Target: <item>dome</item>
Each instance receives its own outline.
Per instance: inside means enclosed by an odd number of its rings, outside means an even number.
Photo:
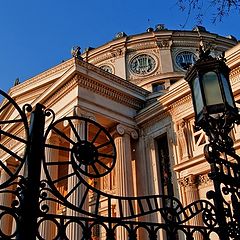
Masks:
[[[123,32],[118,33],[113,40],[101,46],[88,51],[87,58],[85,53],[81,56],[89,61],[88,62],[95,65],[112,74],[114,74],[143,88],[150,91],[162,91],[167,89],[174,83],[183,77],[188,67],[194,63],[198,58],[198,49],[200,45],[204,47],[210,47],[213,55],[217,56],[237,44],[236,38],[223,37],[213,33],[208,32],[203,26],[196,26],[192,31],[182,30],[169,30],[162,24],[158,24],[154,31],[152,28],[146,32],[134,35],[127,35]]]

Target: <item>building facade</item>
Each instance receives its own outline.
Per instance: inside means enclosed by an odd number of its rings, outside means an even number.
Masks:
[[[106,193],[122,196],[168,195],[177,197],[185,206],[197,200],[206,198],[206,192],[212,188],[212,181],[208,178],[209,166],[203,156],[203,147],[208,141],[203,131],[197,131],[194,127],[194,114],[190,90],[184,78],[187,68],[198,59],[198,46],[211,47],[213,57],[225,52],[226,61],[231,70],[230,78],[236,102],[240,102],[240,46],[234,37],[224,37],[208,32],[203,27],[198,27],[191,31],[172,31],[160,27],[154,30],[150,29],[145,33],[129,36],[120,32],[115,39],[95,49],[89,48],[78,58],[74,57],[46,71],[11,88],[9,94],[21,107],[28,103],[34,107],[38,102],[55,112],[55,119],[60,119],[67,116],[78,116],[93,120],[102,125],[113,137],[116,148],[116,166],[112,169],[112,160],[113,148],[105,144],[107,140],[106,135],[90,122],[87,128],[74,118],[70,120],[58,122],[54,129],[48,132],[46,137],[45,160],[48,165],[42,175],[43,179],[48,173],[54,184],[54,188],[72,204],[77,205],[82,204],[83,209],[91,212],[96,203],[96,194],[89,189],[84,189],[82,185],[77,186],[74,167],[68,160],[72,157],[70,151],[76,138],[87,139],[96,142],[101,149],[102,163],[92,166],[88,170],[84,169],[79,170],[79,175],[87,173],[83,178],[88,183]],[[17,172],[24,173],[24,165],[19,171],[19,162],[16,156],[12,156],[2,148],[0,152],[1,160],[13,173]],[[2,136],[1,143],[19,156],[24,156],[24,143]],[[18,119],[18,113],[13,107],[5,105],[6,101],[2,101],[1,119]],[[53,224],[44,224],[39,227],[43,239],[53,239],[56,234],[56,230]],[[49,211],[53,213],[72,215],[76,214],[57,203],[51,203]],[[6,218],[0,221],[1,227],[7,235],[14,230],[14,220]],[[99,196],[99,215],[105,216],[110,213],[107,207],[107,196]],[[24,136],[23,128],[19,123],[14,126],[10,125],[0,127],[18,136]],[[81,231],[73,225],[66,230],[68,239],[81,239]],[[232,133],[238,153],[240,146],[240,129],[237,125]],[[10,206],[12,199],[11,194],[2,194],[1,205]],[[120,209],[114,199],[111,203],[111,215],[118,217]],[[104,239],[105,235],[104,229],[98,228],[92,236],[96,239]],[[145,221],[162,221],[158,213],[143,217]],[[0,180],[3,185],[9,179],[9,174],[2,167]],[[117,230],[116,239],[127,239],[126,234],[121,230]],[[193,224],[202,224],[200,218],[195,218]],[[78,136],[78,132],[88,131],[88,135]],[[123,205],[123,213],[127,215],[129,210]],[[94,178],[94,174],[103,174],[102,178]],[[61,150],[54,150],[53,146],[62,146]],[[87,191],[86,199],[83,204],[81,200]],[[52,122],[50,118],[46,120],[46,126]],[[160,232],[159,237],[163,239],[164,234]],[[144,239],[144,233],[137,238]],[[61,164],[51,164],[51,162],[61,162]]]

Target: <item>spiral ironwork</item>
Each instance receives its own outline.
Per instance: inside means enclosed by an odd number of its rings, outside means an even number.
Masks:
[[[0,204],[0,239],[39,239],[46,240],[42,230],[47,226],[54,229],[52,239],[59,240],[71,239],[69,231],[73,226],[81,232],[84,239],[91,239],[100,235],[99,231],[103,232],[107,240],[114,240],[119,230],[124,231],[130,240],[136,240],[140,234],[144,233],[150,239],[156,239],[160,232],[164,233],[168,239],[176,239],[179,234],[183,235],[187,239],[194,239],[194,235],[201,235],[203,239],[211,239],[212,234],[218,235],[219,228],[215,206],[206,200],[201,200],[184,207],[178,199],[172,196],[158,195],[131,197],[116,196],[103,191],[88,182],[90,180],[104,177],[112,171],[116,162],[116,150],[113,138],[105,128],[91,119],[75,116],[65,117],[55,121],[54,111],[44,109],[43,105],[37,105],[32,114],[30,129],[26,112],[30,106],[24,106],[22,110],[13,99],[1,91],[1,95],[5,97],[0,109],[0,149],[5,152],[1,156],[8,156],[17,160],[16,168],[11,171],[2,158],[0,162],[0,166],[8,177],[0,186],[0,195],[10,194],[12,198],[11,205],[5,206]],[[195,226],[191,225],[190,221],[200,214],[203,218],[203,225]],[[6,147],[6,143],[13,139],[17,146],[21,146],[21,150],[24,154],[15,151],[15,145],[11,148]],[[147,221],[147,217],[161,215],[162,222]],[[6,231],[1,224],[5,222],[14,222],[10,231]],[[84,207],[89,200],[90,195],[94,196],[94,204],[89,208]],[[70,181],[65,192],[59,190],[59,185]],[[26,164],[27,175],[19,174],[23,164]],[[56,206],[60,206],[65,209],[65,213],[56,213]],[[45,117],[53,116],[47,128],[45,124]],[[106,214],[101,213],[103,198]],[[116,216],[112,210],[113,205],[119,211]],[[4,115],[10,107],[12,115]],[[225,192],[231,191],[230,187],[226,187]],[[235,224],[231,230],[235,232]],[[44,171],[40,170],[42,166]]]

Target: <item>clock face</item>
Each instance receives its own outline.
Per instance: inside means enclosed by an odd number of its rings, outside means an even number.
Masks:
[[[140,54],[142,55],[135,56],[135,57],[131,59],[129,66],[130,66],[130,70],[135,74],[140,75],[146,75],[154,71],[156,66],[156,62],[152,56],[145,54]]]
[[[197,58],[195,54],[191,52],[187,51],[182,51],[184,52],[180,52],[176,57],[176,62],[179,67],[184,70],[186,70],[192,65],[195,63]]]

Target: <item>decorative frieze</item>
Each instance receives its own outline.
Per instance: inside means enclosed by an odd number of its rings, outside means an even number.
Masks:
[[[137,109],[141,109],[143,106],[144,102],[139,99],[132,97],[124,93],[117,90],[111,88],[107,85],[105,85],[92,79],[89,79],[81,75],[78,75],[78,83],[80,86],[90,90],[98,94],[108,98],[117,102],[131,107],[132,108]]]

